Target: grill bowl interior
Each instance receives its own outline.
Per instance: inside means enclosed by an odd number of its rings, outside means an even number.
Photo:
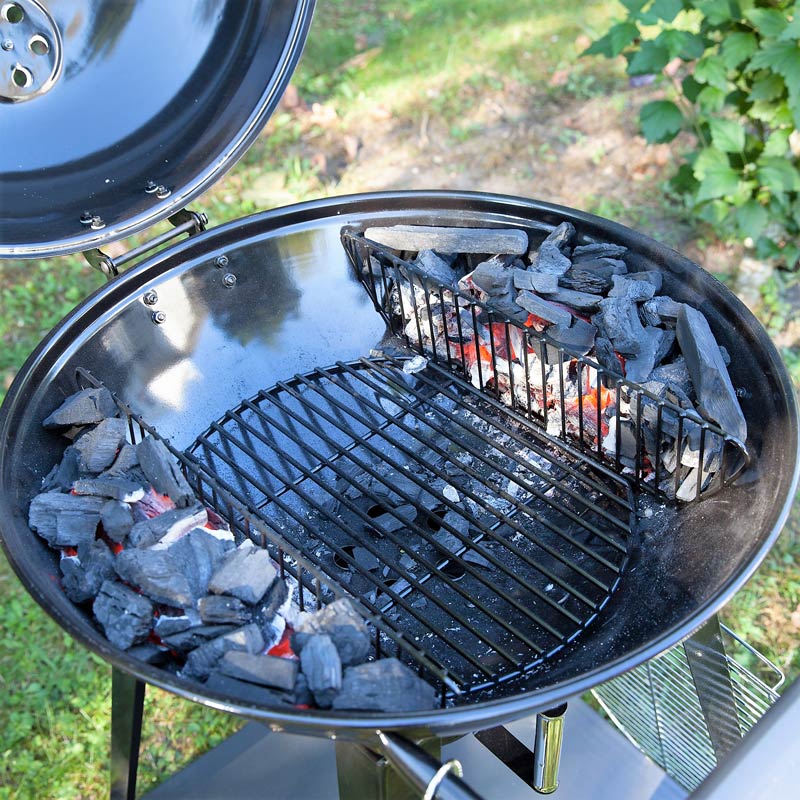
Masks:
[[[115,665],[179,694],[300,732],[357,736],[378,728],[451,734],[484,728],[556,704],[662,651],[689,633],[742,586],[782,529],[797,478],[797,416],[791,385],[776,350],[757,321],[723,285],[678,254],[629,229],[580,212],[525,200],[464,193],[404,193],[337,198],[274,211],[233,222],[165,251],[98,291],[55,329],[21,369],[0,414],[0,515],[3,543],[12,565],[32,595],[70,633]],[[732,356],[732,382],[741,392],[755,466],[734,486],[712,498],[656,517],[633,549],[624,579],[598,619],[567,649],[514,685],[515,694],[446,710],[403,715],[289,711],[253,708],[213,694],[118,652],[60,592],[56,556],[26,525],[27,504],[62,447],[56,437],[42,430],[39,421],[75,388],[75,369],[85,367],[128,402],[178,448],[187,448],[206,427],[243,399],[297,373],[367,355],[385,333],[384,324],[351,271],[338,237],[342,225],[412,223],[465,225],[514,225],[543,232],[566,218],[576,226],[579,236],[628,245],[631,268],[657,267],[665,273],[665,293],[700,308]],[[167,321],[155,326],[141,295],[155,288]],[[213,260],[224,253],[237,284],[227,289]]]

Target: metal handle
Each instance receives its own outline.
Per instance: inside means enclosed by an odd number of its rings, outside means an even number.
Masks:
[[[536,717],[534,755],[534,769],[533,788],[538,792],[545,794],[553,793],[558,788],[558,777],[563,735],[563,722],[567,707],[565,703],[560,706],[545,712],[538,713]]]
[[[441,764],[421,748],[404,738],[393,733],[385,733],[378,731],[378,736],[383,756],[411,785],[421,793],[424,800],[480,800],[483,799],[461,780],[461,765],[454,760]]]

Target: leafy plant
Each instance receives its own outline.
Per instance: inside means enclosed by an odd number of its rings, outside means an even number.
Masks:
[[[670,142],[681,130],[693,133],[696,143],[671,182],[695,213],[725,238],[738,238],[754,245],[758,256],[796,267],[800,258],[800,168],[800,3],[786,0],[621,0],[627,14],[584,52],[612,58],[623,55],[630,77],[658,74],[670,86],[669,98],[645,103],[640,112],[641,129],[648,142]]]

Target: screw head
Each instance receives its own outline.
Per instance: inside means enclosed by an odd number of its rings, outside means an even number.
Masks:
[[[168,197],[171,193],[170,189],[163,185],[157,185],[155,192],[156,196],[160,199],[164,199]]]
[[[4,39],[0,45],[4,51],[10,51],[14,49],[14,42],[10,39]]]
[[[150,180],[145,183],[145,193],[154,193],[158,190],[158,186],[154,181]]]
[[[158,301],[158,296],[156,290],[148,290],[143,297],[143,302],[147,305],[155,305]]]
[[[90,225],[91,229],[96,230],[102,229],[105,225],[104,221],[99,215],[95,215],[91,217]]]
[[[218,256],[215,261],[215,266],[219,268],[223,268],[227,266],[229,262],[228,256],[222,255]]]
[[[164,323],[167,317],[165,312],[161,310],[156,311],[152,311],[151,318],[154,323],[159,325]]]
[[[237,279],[235,275],[231,273],[226,273],[223,277],[223,285],[228,288],[232,288],[235,284]]]
[[[93,216],[90,212],[84,211],[80,217],[80,222],[83,224],[88,225],[92,223]]]

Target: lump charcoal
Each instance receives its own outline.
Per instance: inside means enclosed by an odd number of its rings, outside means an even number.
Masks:
[[[240,680],[286,691],[292,691],[299,671],[299,664],[297,660],[265,655],[255,655],[243,652],[230,651],[223,656],[218,669],[224,674]]]
[[[680,397],[686,397],[688,403],[685,407],[691,406],[689,399],[693,394],[693,390],[691,378],[684,358],[680,357],[667,364],[656,367],[651,374],[650,381],[656,381],[673,391]],[[685,405],[681,400],[678,405]]]
[[[559,281],[559,277],[551,273],[542,272],[526,269],[514,268],[512,271],[512,277],[514,288],[544,293],[555,291],[558,287]]]
[[[84,541],[89,541],[94,538],[94,530],[100,522],[100,511],[104,503],[103,498],[84,497],[58,492],[47,492],[37,495],[31,502],[28,519],[30,527],[49,543],[52,547],[75,546]],[[80,526],[80,534],[76,539],[64,538],[68,529],[70,533],[76,530],[75,524],[66,525],[67,521],[75,523],[74,515],[86,516],[85,524]],[[60,515],[64,517],[60,532],[58,521]],[[70,520],[66,520],[65,514],[73,515]]]
[[[664,332],[655,356],[655,364],[659,365],[668,354],[672,348],[676,340],[676,334],[674,330],[668,329],[659,329]]]
[[[185,653],[197,648],[235,630],[233,625],[209,625],[207,626],[196,626],[171,634],[161,637],[165,644],[175,651]]]
[[[383,514],[375,520],[376,526],[383,532],[393,532],[407,528],[409,523],[414,520],[418,512],[417,508],[413,505],[409,504],[403,504],[392,509],[390,513]],[[369,553],[363,548],[356,548],[356,552],[360,554],[361,558],[356,554],[356,559],[361,564],[366,557],[363,553]],[[369,558],[373,559],[376,557],[372,556]],[[373,566],[378,566],[376,562]],[[367,569],[372,568],[368,565]]]
[[[127,503],[133,503],[143,498],[145,494],[144,488],[135,482],[124,478],[117,477],[99,478],[84,478],[76,480],[71,490],[78,495],[88,495],[114,499]]]
[[[150,643],[146,643],[129,648],[127,652],[128,655],[147,664],[160,665],[166,662],[169,658],[169,652],[155,644]]]
[[[639,280],[631,280],[629,276],[613,275],[612,280],[613,284],[611,289],[608,294],[608,297],[623,298],[632,303],[636,303],[643,302],[652,298],[656,291],[655,286],[651,282]]]
[[[89,543],[79,546],[77,557],[63,557],[60,562],[61,576],[61,583],[67,597],[75,603],[82,603],[96,597],[103,583],[114,577],[114,556],[104,542],[100,540],[95,540]]]
[[[199,600],[198,609],[203,624],[231,624],[240,626],[249,622],[253,611],[239,599],[222,595],[210,595]]]
[[[219,672],[213,672],[206,681],[205,687],[227,697],[232,697],[250,704],[273,707],[277,706],[292,705],[292,696],[250,683],[232,678]]]
[[[626,274],[625,279],[632,280],[644,281],[653,285],[656,293],[662,289],[663,281],[663,273],[657,270],[645,270],[639,272]]]
[[[287,584],[283,579],[279,579],[274,582],[257,608],[254,617],[254,621],[261,625],[262,629],[271,630],[276,616],[287,603],[289,596],[289,589]]]
[[[177,562],[168,551],[134,548],[129,548],[118,554],[115,563],[115,570],[122,580],[138,588],[155,602],[181,608],[192,606],[197,599],[194,594],[187,578],[182,572]]]
[[[507,267],[505,260],[497,256],[479,264],[467,277],[483,292],[491,298],[505,298],[511,293],[513,286],[513,271]]]
[[[419,252],[416,259],[412,263],[430,280],[432,285],[428,287],[432,289],[439,285],[452,286],[456,283],[457,277],[452,267],[448,265],[446,261],[428,248]]]
[[[195,528],[169,547],[167,551],[174,560],[179,570],[186,576],[195,598],[203,597],[207,594],[211,577],[221,563],[226,553],[233,549],[233,542],[223,541],[216,537],[211,532],[201,528]]]
[[[125,441],[127,433],[127,425],[125,421],[119,418],[109,418],[102,421],[95,427],[82,434],[73,445],[79,453],[79,468],[81,472],[96,474],[100,473],[112,464],[119,449]]]
[[[265,549],[255,547],[248,539],[235,550],[228,553],[209,581],[209,589],[216,594],[226,594],[236,597],[253,606],[261,600],[277,576],[277,571]]]
[[[670,331],[653,327],[646,327],[640,340],[641,346],[639,354],[634,358],[627,358],[625,368],[625,377],[632,382],[641,384],[647,381],[657,361],[659,353],[663,351],[664,340],[669,338]]]
[[[500,254],[525,254],[528,249],[528,236],[523,230],[503,228],[490,229],[407,225],[397,225],[389,227],[375,227],[367,228],[364,233],[365,238],[392,249],[400,251],[410,251],[433,250],[439,253]]]
[[[131,508],[127,503],[111,499],[107,501],[102,507],[100,514],[100,520],[107,536],[114,541],[121,543],[130,532],[134,524],[133,515]]]
[[[53,491],[59,491],[66,492],[70,491],[73,483],[79,476],[79,455],[77,450],[72,445],[65,449],[61,462],[53,468],[44,479],[42,483],[42,491],[46,492]]]
[[[82,426],[98,423],[107,418],[116,417],[118,413],[118,409],[109,390],[104,387],[82,390],[70,396],[42,422],[43,427],[50,429],[69,428],[73,426]]]
[[[147,638],[153,623],[153,604],[147,599],[117,581],[105,580],[102,585],[93,605],[94,614],[103,629],[107,639],[118,648],[125,650]]]
[[[667,296],[656,296],[645,302],[643,308],[648,315],[655,315],[661,323],[676,323],[681,308],[683,304],[679,303]]]
[[[660,326],[662,322],[660,315],[655,312],[650,304],[651,300],[641,304],[638,309],[640,320],[645,327],[651,327]]]
[[[78,511],[66,511],[56,514],[56,540],[60,543],[71,543],[75,545],[89,543],[95,539],[100,515],[86,513]]]
[[[492,569],[494,565],[484,557],[484,556],[477,552],[472,550],[468,550],[461,556],[463,560],[475,565]]]
[[[715,338],[703,314],[696,309],[683,305],[677,317],[677,337],[689,371],[697,398],[697,406],[703,416],[715,422],[727,433],[744,442],[747,436],[747,425]]]
[[[162,543],[167,546],[180,538],[196,527],[204,525],[208,519],[206,509],[199,505],[186,508],[178,508],[169,510],[154,517],[135,523],[129,534],[129,543],[136,547],[149,547],[157,543]]]
[[[337,650],[342,664],[348,666],[362,663],[369,654],[371,642],[370,633],[367,625],[347,598],[342,598],[331,603],[319,611],[305,616],[295,628],[292,638],[292,648],[299,654],[313,635],[326,635],[330,638]]]
[[[575,233],[575,227],[570,223],[565,221],[555,228],[542,243],[536,253],[531,255],[531,265],[534,270],[558,275],[562,275],[572,266],[569,257],[569,244]]]
[[[573,264],[573,269],[578,269],[583,272],[589,272],[594,275],[607,281],[610,285],[613,275],[623,275],[627,273],[627,265],[622,261],[611,258],[598,258],[578,261]]]
[[[349,668],[345,672],[341,689],[333,703],[333,707],[338,710],[369,710],[387,712],[402,712],[428,710],[436,706],[436,690],[396,658],[386,658]]]
[[[214,670],[225,653],[231,650],[238,650],[253,653],[261,652],[264,648],[265,644],[262,633],[257,625],[249,624],[239,629],[215,638],[190,651],[181,674],[191,678],[205,678]]]
[[[553,292],[547,294],[549,299],[563,304],[579,310],[593,310],[597,309],[602,298],[596,294],[587,293],[559,287]]]
[[[294,688],[294,703],[297,705],[304,705],[308,706],[312,705],[314,701],[313,696],[309,688],[307,679],[301,671],[300,673],[298,673]]]
[[[126,441],[120,449],[118,454],[111,466],[100,475],[101,478],[122,477],[130,477],[129,473],[139,464],[136,448]]]
[[[177,507],[185,507],[195,502],[194,494],[166,446],[163,442],[149,435],[136,446],[139,463],[145,475],[156,491],[170,497]]]
[[[636,304],[622,297],[613,297],[602,300],[600,305],[602,312],[599,321],[595,322],[600,330],[612,343],[616,351],[626,356],[631,355],[637,355],[641,349],[641,339],[644,334],[644,329],[639,319]],[[593,322],[598,318],[594,317]]]
[[[592,243],[592,244],[576,246],[572,254],[573,260],[577,263],[581,261],[591,260],[601,258],[619,258],[627,253],[627,247],[608,243]]]
[[[562,346],[571,354],[586,355],[594,345],[597,330],[596,326],[576,317],[572,321],[572,325],[552,325],[546,330],[547,335],[556,343]],[[560,357],[558,350],[548,343],[547,352],[548,363],[557,363]]]
[[[611,281],[607,278],[599,274],[584,270],[573,269],[571,269],[562,276],[556,278],[556,285],[552,290],[546,289],[538,290],[545,294],[549,291],[555,291],[558,286],[571,290],[593,294],[601,295],[605,294],[611,285]]]
[[[314,635],[309,637],[300,654],[301,666],[317,705],[321,708],[330,708],[342,685],[342,666],[338,652],[330,637],[326,635]]]
[[[569,326],[572,319],[572,314],[568,311],[555,305],[544,299],[527,291],[521,291],[518,295],[516,301],[518,305],[530,313],[550,323],[565,325]]]
[[[597,336],[595,340],[595,346],[594,357],[598,364],[611,376],[617,376],[622,377],[622,366],[609,339],[602,336]]]
[[[173,615],[162,612],[156,619],[154,625],[154,631],[156,635],[163,639],[174,634],[181,633],[191,628],[201,626],[201,620],[200,615],[193,609],[186,609],[183,614],[177,615]]]

